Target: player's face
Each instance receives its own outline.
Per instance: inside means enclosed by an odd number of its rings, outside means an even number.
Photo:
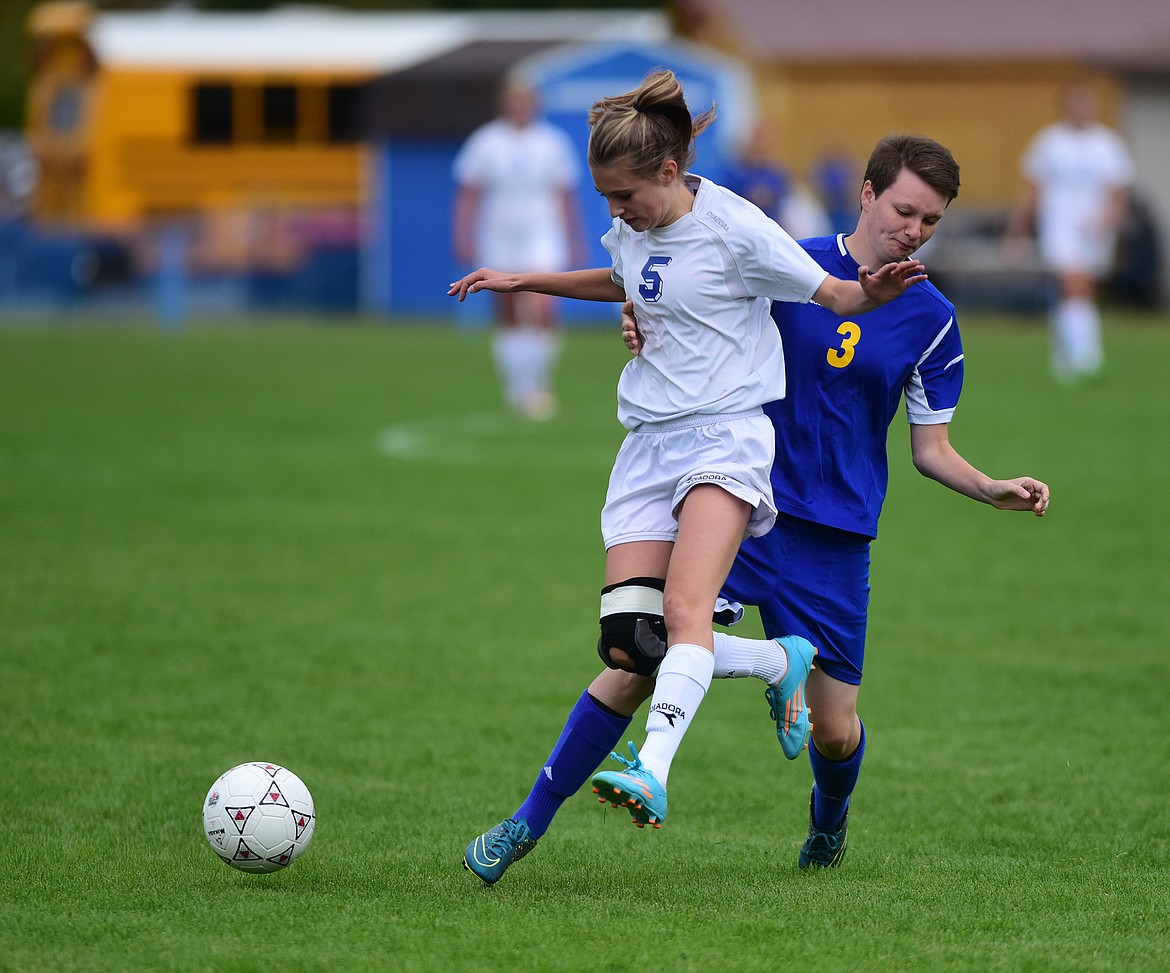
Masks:
[[[681,206],[678,190],[677,168],[673,162],[667,162],[665,171],[652,177],[636,176],[622,166],[599,166],[592,169],[595,188],[606,201],[612,218],[619,218],[637,232],[643,232],[651,228],[669,225],[679,218],[686,209]]]
[[[878,196],[868,181],[863,185],[858,233],[862,238],[871,270],[883,264],[907,259],[931,238],[946,209],[946,199],[914,173],[904,169],[890,186]]]
[[[503,92],[500,103],[501,113],[509,122],[518,127],[524,127],[532,122],[536,114],[536,98],[532,90],[526,87],[515,85],[508,88]]]

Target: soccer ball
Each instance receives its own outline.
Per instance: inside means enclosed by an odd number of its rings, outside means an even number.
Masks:
[[[252,762],[233,767],[218,778],[207,793],[202,810],[204,831],[212,850],[230,866],[250,873],[267,873],[285,868],[303,853],[314,835],[315,811],[313,799],[307,787],[291,770],[272,763]]]

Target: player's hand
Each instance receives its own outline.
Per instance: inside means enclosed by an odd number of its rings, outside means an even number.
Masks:
[[[909,259],[904,261],[888,263],[874,273],[870,273],[868,267],[860,267],[858,277],[859,283],[866,297],[878,304],[883,304],[897,297],[912,285],[928,279],[924,266],[918,259]]]
[[[986,490],[987,499],[990,504],[998,509],[1031,511],[1037,516],[1044,516],[1049,504],[1049,486],[1043,482],[1031,477],[1024,476],[1008,480],[997,480],[990,483]]]
[[[637,323],[634,314],[632,301],[627,301],[622,305],[621,324],[623,341],[632,356],[636,357],[640,354],[643,346],[643,338],[637,327]]]
[[[521,289],[519,278],[516,274],[508,274],[488,268],[481,268],[450,284],[448,292],[448,296],[457,296],[461,303],[468,294],[485,290],[502,293],[512,293]]]

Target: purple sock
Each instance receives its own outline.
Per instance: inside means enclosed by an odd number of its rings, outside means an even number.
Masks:
[[[830,760],[819,753],[811,739],[808,750],[814,778],[812,813],[814,823],[819,830],[832,833],[839,830],[843,822],[848,808],[850,797],[856,785],[866,745],[865,725],[861,723],[861,732],[859,744],[853,754],[841,761]]]
[[[608,709],[584,692],[575,704],[566,721],[558,740],[526,799],[512,817],[518,820],[525,819],[533,837],[538,839],[545,833],[563,802],[580,788],[621,740],[631,721],[631,717],[623,717]]]

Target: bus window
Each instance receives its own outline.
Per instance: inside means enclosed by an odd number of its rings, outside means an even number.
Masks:
[[[262,94],[262,137],[264,141],[292,142],[297,138],[298,96],[297,89],[292,85],[263,85]]]
[[[194,123],[192,127],[193,142],[204,144],[226,144],[232,142],[233,132],[234,101],[232,86],[225,84],[197,84],[193,90],[193,107]]]
[[[361,122],[359,97],[362,89],[357,85],[334,84],[328,87],[328,140],[333,143],[355,142],[359,139]]]

